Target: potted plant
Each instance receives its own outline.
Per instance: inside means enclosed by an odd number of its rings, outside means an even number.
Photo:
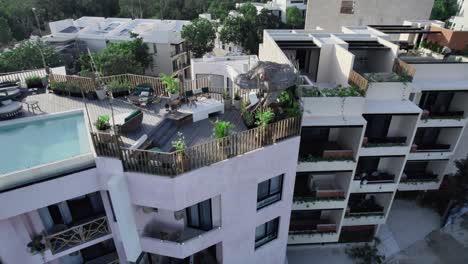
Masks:
[[[114,98],[122,96],[125,96],[129,94],[129,88],[131,85],[129,81],[123,81],[113,80],[107,84],[107,90],[111,93]]]
[[[27,246],[29,249],[31,254],[33,254],[40,253],[44,251],[46,247],[45,246],[42,242],[43,235],[34,235],[32,239],[27,245]]]
[[[98,87],[95,91],[98,99],[101,100],[103,100],[107,98],[106,87]]]
[[[110,118],[109,119],[109,115],[101,115],[100,117],[99,115],[95,123],[96,129],[102,132],[107,132],[109,129],[110,131],[111,126],[109,122]]]
[[[42,78],[36,75],[26,78],[26,84],[28,88],[44,88],[42,80]]]
[[[169,95],[171,100],[174,100],[178,98],[180,89],[179,82],[180,81],[176,78],[176,74],[170,75],[166,75],[168,74],[161,73],[160,76],[162,78],[162,82],[165,86],[166,93],[167,91]]]
[[[224,152],[226,156],[229,156],[229,145],[230,143],[228,138],[225,138],[230,135],[230,131],[236,127],[231,123],[227,121],[221,121],[217,120],[214,122],[212,122],[213,126],[214,126],[213,131],[213,137],[218,140],[218,148],[224,148]]]
[[[181,172],[185,171],[189,169],[190,162],[185,152],[185,151],[187,147],[185,142],[185,138],[183,134],[184,133],[178,132],[178,136],[177,140],[172,141],[172,145],[176,152],[177,164],[181,164]]]
[[[224,106],[225,110],[230,110],[231,108],[231,97],[230,97],[228,92],[226,91],[224,91],[223,94]]]
[[[256,113],[256,118],[255,125],[256,125],[262,128],[260,131],[260,133],[256,135],[258,139],[261,135],[260,134],[262,131],[264,135],[262,141],[265,145],[267,139],[271,137],[268,135],[269,131],[267,128],[268,124],[272,122],[275,116],[273,112],[270,108],[265,108],[267,109],[259,109]]]
[[[237,90],[234,96],[234,108],[238,110],[240,109],[241,101],[241,97],[238,91]]]

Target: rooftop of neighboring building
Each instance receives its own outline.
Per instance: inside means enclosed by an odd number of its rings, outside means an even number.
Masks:
[[[52,32],[50,37],[55,38],[77,37],[88,38],[105,39],[128,40],[130,37],[130,32],[136,33],[148,42],[165,42],[176,43],[180,42],[180,32],[183,26],[191,22],[190,21],[178,20],[141,19],[119,18],[87,17],[82,17],[76,20],[68,19],[48,23]]]

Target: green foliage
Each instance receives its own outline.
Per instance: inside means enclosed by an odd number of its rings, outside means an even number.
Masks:
[[[242,116],[246,126],[249,127],[253,127],[255,124],[255,117],[253,113],[249,111],[247,111],[243,113]]]
[[[350,256],[353,259],[359,264],[380,264],[384,262],[385,258],[385,256],[379,254],[377,247],[378,244],[380,243],[378,239],[376,239],[374,244],[365,243],[364,245],[356,246],[351,247],[346,249],[346,254]]]
[[[285,107],[284,110],[287,116],[290,117],[294,117],[299,116],[301,115],[301,111],[300,106],[298,102],[294,101],[291,106]]]
[[[259,109],[256,113],[256,119],[257,119],[255,123],[258,126],[266,127],[269,123],[273,121],[275,115],[274,114],[274,113],[271,109],[267,108],[265,109]]]
[[[230,16],[225,19],[225,20],[219,33],[220,35],[220,40],[225,43],[233,43],[238,45],[242,45],[244,38],[245,34],[244,31],[246,31],[244,27],[245,21],[246,20],[242,17],[236,17]]]
[[[134,37],[132,41],[109,43],[107,47],[99,54],[93,54],[97,69],[102,75],[115,75],[128,73],[139,74],[143,74],[145,69],[152,65],[152,59],[149,53],[147,44],[143,43],[142,39],[138,37]],[[89,55],[82,55],[79,60],[81,71],[85,70],[92,71]]]
[[[234,129],[235,127],[233,124],[227,121],[222,121],[216,120],[218,121],[212,122],[212,123],[214,127],[213,130],[213,135],[215,139],[220,139],[229,136],[230,132],[230,130]]]
[[[9,44],[13,39],[12,33],[9,25],[7,19],[3,18],[5,17],[0,17],[0,44],[5,45],[5,44]]]
[[[98,117],[95,123],[96,128],[99,130],[104,131],[110,128],[111,127],[109,121],[110,120],[109,115],[102,115]]]
[[[242,4],[239,9],[239,11],[246,19],[250,20],[255,19],[255,17],[257,14],[257,10],[255,6],[249,2]]]
[[[430,19],[437,20],[445,21],[456,14],[458,10],[458,5],[457,0],[435,0],[431,14]]]
[[[36,87],[42,87],[42,78],[36,75],[34,75],[25,79],[26,83],[29,88]]]
[[[363,91],[356,86],[352,85],[347,87],[343,87],[339,84],[338,86],[334,88],[324,89],[319,90],[318,88],[312,89],[303,89],[303,93],[302,96],[307,97],[357,97],[364,96],[364,95]]]
[[[41,55],[41,50],[43,54],[46,64],[51,67],[62,66],[64,63],[62,56],[51,46],[40,41],[24,41],[15,48],[11,50],[0,53],[0,72],[5,72],[20,71],[24,70],[33,69],[43,68],[43,63]]]
[[[235,9],[235,5],[234,1],[230,0],[220,0],[222,1],[216,0],[218,1],[213,1],[209,4],[208,13],[212,14],[213,18],[216,19],[220,19],[221,22],[225,20],[225,19],[228,15],[229,11]]]
[[[216,32],[211,22],[206,19],[198,18],[193,21],[188,25],[184,25],[181,34],[189,48],[193,53],[194,57],[198,58],[202,57],[205,53],[213,51],[214,45],[214,41],[216,37]]]
[[[46,247],[45,246],[42,242],[43,235],[34,235],[32,239],[27,245],[27,246],[32,254],[39,253],[45,250]]]
[[[258,38],[259,42],[262,42],[263,38],[263,31],[266,29],[278,29],[282,27],[283,25],[280,18],[278,16],[274,15],[266,9],[262,9],[260,13],[256,16],[256,26]]]
[[[451,178],[450,176],[449,184],[448,188],[451,195],[451,199],[455,201],[459,205],[464,205],[468,204],[468,155],[466,158],[455,161],[456,169],[457,167],[457,172]]]
[[[113,80],[107,84],[107,90],[110,92],[124,92],[129,90],[131,85],[132,84],[128,81],[123,81]]]
[[[292,6],[293,7],[288,7],[286,11],[286,25],[294,29],[299,28],[304,28],[304,26],[305,20],[301,11],[298,7]]]
[[[81,94],[81,90],[79,86],[77,85],[65,82],[51,82],[50,87],[53,91],[61,93],[66,93]]]
[[[178,151],[182,151],[186,150],[187,146],[185,142],[185,138],[182,132],[178,132],[178,138],[176,140],[172,141],[172,145],[175,150]]]
[[[168,74],[161,73],[160,76],[162,78],[162,82],[165,86],[165,90],[170,94],[175,94],[179,93],[180,88],[179,85],[179,81],[176,76],[176,74],[170,75],[166,75]]]

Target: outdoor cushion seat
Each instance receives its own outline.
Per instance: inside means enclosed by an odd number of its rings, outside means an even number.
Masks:
[[[7,105],[0,106],[0,119],[6,119],[14,117],[18,115],[22,112],[22,103],[20,102],[14,101]]]
[[[114,116],[115,123],[116,129],[118,133],[128,133],[136,131],[140,126],[143,120],[143,112],[140,110],[135,110],[130,113],[126,113]]]

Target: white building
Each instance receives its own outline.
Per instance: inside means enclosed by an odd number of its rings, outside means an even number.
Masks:
[[[287,9],[290,7],[296,7],[300,10],[301,10],[304,17],[306,17],[307,6],[308,0],[274,0],[270,1],[265,2],[267,3],[254,2],[250,3],[256,7],[258,13],[262,12],[260,11],[264,9],[265,9],[269,11],[273,14],[281,18],[281,20],[284,24],[286,21],[286,17]],[[242,2],[241,4],[237,4],[238,6],[242,5]]]
[[[454,16],[450,19],[451,27],[449,27],[453,30],[462,31],[468,31],[468,1],[462,0],[458,0],[457,4],[458,2],[459,9],[456,16]]]
[[[154,75],[161,73],[169,74],[174,73],[182,74],[185,78],[189,78],[190,66],[190,55],[185,46],[181,34],[182,27],[190,21],[174,20],[139,19],[117,18],[89,17],[82,17],[76,20],[68,19],[49,23],[51,34],[45,37],[45,41],[61,42],[76,39],[84,41],[92,52],[99,52],[105,48],[109,42],[130,41],[131,39],[130,33],[138,34],[149,47],[149,51],[153,58],[153,67],[147,70],[147,74]]]
[[[266,30],[258,59],[293,65],[302,74],[303,82],[298,88],[303,110],[301,139],[289,238],[289,245],[317,243],[369,241],[386,220],[397,191],[421,191],[438,189],[444,176],[451,171],[452,160],[465,157],[466,149],[457,149],[464,132],[467,120],[468,80],[468,58],[450,57],[445,60],[440,54],[405,52],[399,48],[399,38],[393,43],[390,35],[370,27],[345,27],[342,33],[326,33],[322,31],[282,30]],[[397,30],[425,34],[425,28],[411,27]],[[407,22],[411,25],[433,24],[429,21]],[[417,37],[406,38],[410,44],[416,44]],[[340,87],[354,87],[340,92]]]
[[[429,19],[434,0],[377,0],[373,1],[359,0],[309,0],[307,4],[307,13],[305,25],[305,30],[314,30],[319,27],[331,32],[335,32],[340,31],[342,26],[355,26],[378,25],[384,24],[393,25],[401,25],[404,20],[422,20]]]

